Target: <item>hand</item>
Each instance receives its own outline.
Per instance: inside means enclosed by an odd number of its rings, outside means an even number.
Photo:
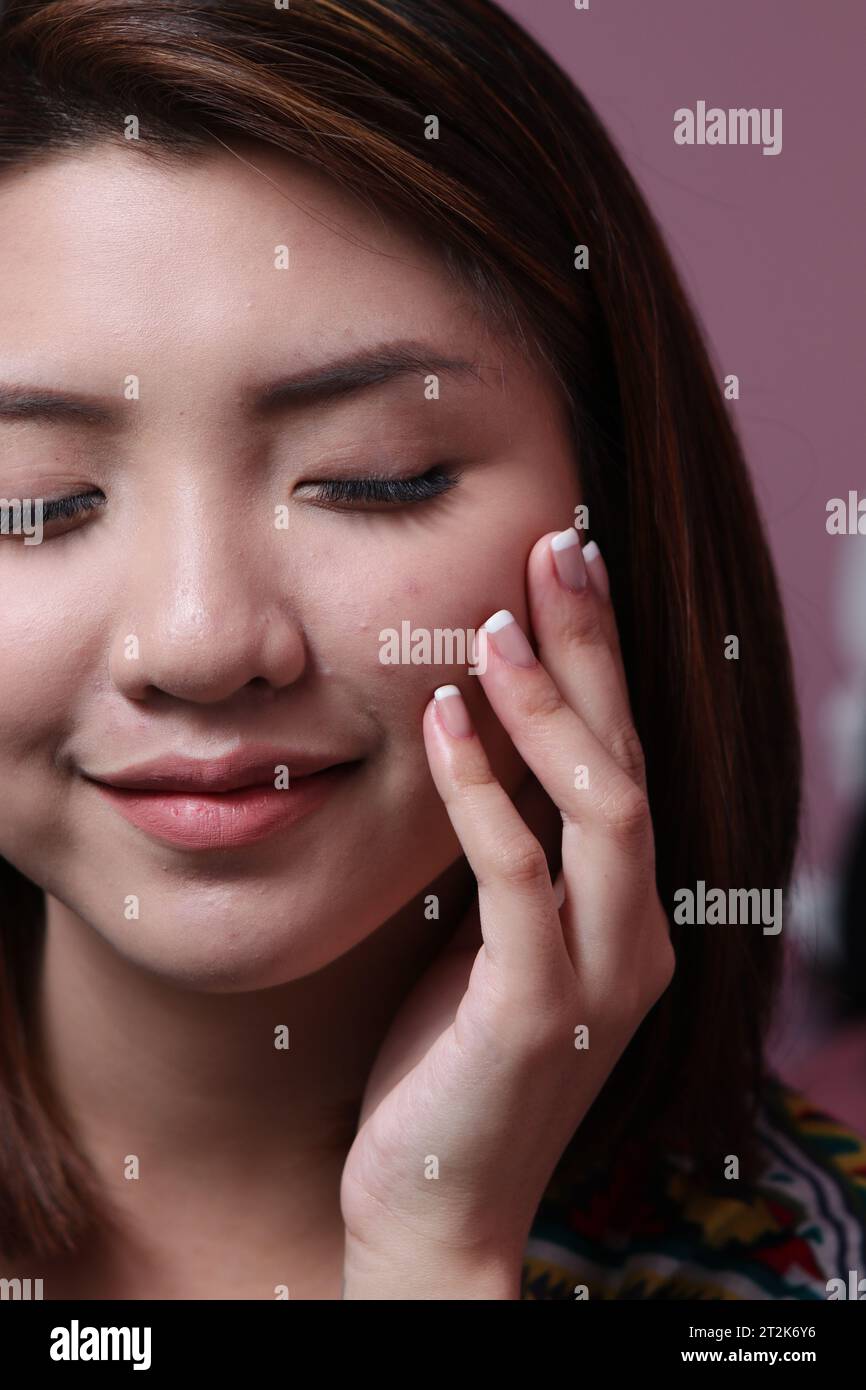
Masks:
[[[634,729],[604,564],[595,546],[585,562],[579,544],[554,553],[548,534],[534,546],[528,562],[529,610],[539,658],[515,622],[489,636],[486,672],[476,678],[528,768],[562,815],[562,891],[556,894],[543,848],[495,777],[459,694],[429,702],[422,726],[432,775],[478,885],[477,910],[406,999],[378,1055],[366,1088],[358,1132],[343,1169],[340,1200],[346,1229],[346,1298],[518,1298],[523,1250],[536,1210],[558,1161],[641,1021],[670,983],[675,965],[668,924],[656,887],[654,849],[642,751]],[[557,557],[573,581],[585,583],[577,590],[558,578]]]

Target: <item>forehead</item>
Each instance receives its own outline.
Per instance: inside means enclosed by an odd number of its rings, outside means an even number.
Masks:
[[[169,164],[149,160],[137,150],[103,144],[0,177],[0,312],[6,346],[18,356],[45,342],[139,354],[145,341],[154,352],[198,351],[207,344],[256,357],[279,343],[307,344],[312,356],[326,329],[330,348],[346,348],[367,339],[371,322],[385,336],[425,335],[477,338],[483,330],[474,306],[420,232],[372,207],[319,172],[266,148],[243,146]]]

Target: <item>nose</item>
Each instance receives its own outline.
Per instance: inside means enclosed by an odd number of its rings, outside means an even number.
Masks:
[[[119,587],[122,596],[109,657],[111,682],[128,698],[143,701],[158,693],[199,704],[225,701],[246,687],[275,692],[299,680],[307,663],[303,631],[293,611],[286,536],[268,524],[267,507],[262,507],[260,522],[240,514],[235,500],[226,499],[222,507],[206,509],[200,498],[194,506],[172,516],[151,514],[145,527],[138,531],[124,582]]]

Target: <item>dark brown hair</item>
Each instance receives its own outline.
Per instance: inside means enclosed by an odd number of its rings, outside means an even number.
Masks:
[[[800,754],[789,654],[775,577],[743,457],[700,331],[649,209],[590,105],[545,51],[489,0],[296,0],[284,11],[268,0],[33,0],[0,4],[0,175],[105,139],[157,158],[191,158],[238,137],[260,141],[309,162],[388,213],[407,218],[441,246],[487,307],[524,330],[527,347],[553,365],[571,409],[584,497],[611,579],[637,728],[646,753],[661,898],[671,910],[674,892],[701,879],[713,887],[788,887],[797,836]],[[723,1154],[739,1153],[746,1173],[753,1160],[753,1116],[764,1078],[763,1041],[780,965],[781,940],[747,924],[704,930],[672,926],[678,964],[673,983],[642,1025],[562,1159],[577,1170],[629,1150],[649,1157],[675,1146],[718,1175]],[[29,1033],[42,934],[41,892],[0,860],[0,1249],[46,1255],[70,1248],[101,1218],[99,1194],[74,1139],[74,1121],[60,1114]],[[140,120],[140,140],[124,140],[123,121],[131,113]],[[724,659],[728,634],[739,637],[740,660]],[[588,246],[589,267],[574,268],[578,244]],[[424,138],[429,116],[439,120],[439,139]]]

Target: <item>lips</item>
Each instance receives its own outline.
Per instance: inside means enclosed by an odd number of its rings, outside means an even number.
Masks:
[[[341,761],[337,757],[287,749],[251,747],[218,759],[202,760],[165,756],[118,770],[85,773],[86,779],[125,820],[162,843],[185,849],[227,849],[252,844],[290,826],[319,807],[360,766],[356,759]]]
[[[145,791],[220,792],[255,785],[274,785],[278,769],[288,769],[289,780],[314,774],[343,761],[339,756],[318,755],[275,747],[241,749],[217,759],[199,760],[169,756],[161,757],[111,772],[92,772],[88,774],[91,779],[116,788]]]

